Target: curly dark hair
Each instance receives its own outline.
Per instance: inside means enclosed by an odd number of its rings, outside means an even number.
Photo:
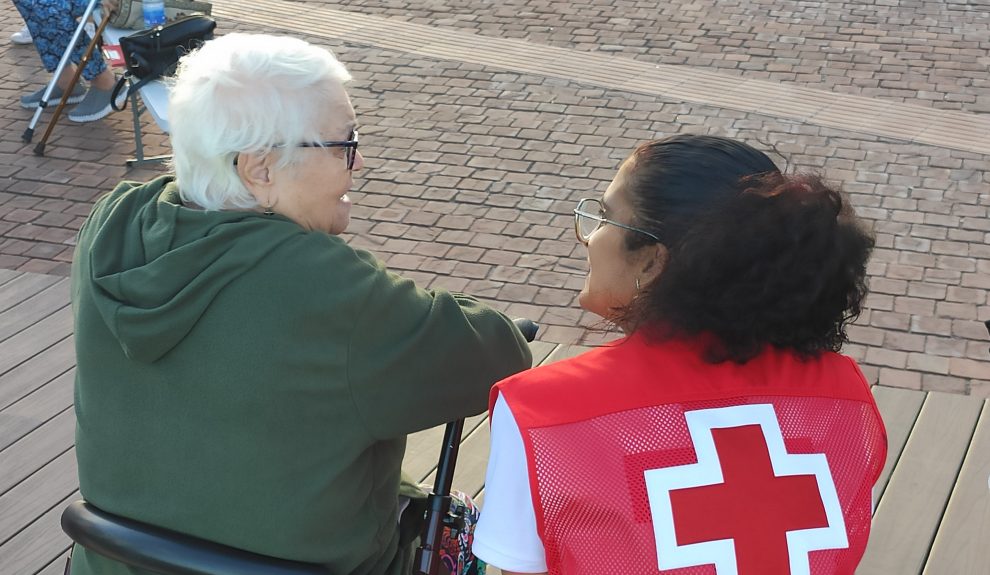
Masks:
[[[640,225],[658,236],[669,253],[663,272],[620,312],[617,322],[634,330],[641,329],[650,337],[662,339],[703,334],[712,335],[705,357],[711,362],[730,361],[742,363],[757,355],[768,345],[792,350],[806,359],[827,350],[838,351],[846,339],[846,325],[860,314],[867,291],[866,265],[875,241],[861,225],[840,192],[815,174],[783,175],[766,155],[745,144],[725,138],[681,135],[640,145],[627,162],[627,191]],[[636,249],[653,241],[642,234],[630,234],[625,238],[628,249]]]

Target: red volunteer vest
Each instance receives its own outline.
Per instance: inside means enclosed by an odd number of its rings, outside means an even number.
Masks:
[[[699,343],[673,342],[650,344],[636,335],[575,358],[525,372],[497,384],[490,403],[501,393],[512,410],[524,441],[538,530],[545,549],[549,573],[571,575],[617,573],[680,575],[852,575],[864,552],[871,523],[871,491],[886,458],[886,433],[867,384],[853,359],[830,352],[805,363],[788,353],[771,349],[743,365],[733,363],[709,364],[701,359]]]

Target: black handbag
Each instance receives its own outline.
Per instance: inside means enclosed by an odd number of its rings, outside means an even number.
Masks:
[[[206,41],[211,40],[217,23],[212,18],[202,15],[190,15],[157,27],[140,31],[120,39],[120,47],[125,61],[126,71],[124,75],[117,83],[111,96],[111,104],[116,111],[125,109],[127,98],[146,84],[162,77],[174,74],[179,59],[184,55],[198,48]],[[125,86],[129,86],[120,106],[117,106],[119,95]]]

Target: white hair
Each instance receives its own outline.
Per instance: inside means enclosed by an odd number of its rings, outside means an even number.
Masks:
[[[170,89],[169,104],[170,135],[173,151],[172,165],[183,201],[190,201],[208,210],[251,208],[259,205],[238,177],[234,163],[238,153],[267,153],[286,143],[319,140],[320,119],[340,86],[352,77],[331,52],[295,38],[256,34],[231,33],[207,42],[201,48],[182,58]],[[295,159],[295,147],[282,148],[278,163],[284,167]]]

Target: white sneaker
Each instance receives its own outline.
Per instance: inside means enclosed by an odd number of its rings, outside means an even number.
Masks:
[[[22,45],[31,44],[33,41],[31,34],[26,25],[20,30],[11,35],[11,39],[12,43]]]

